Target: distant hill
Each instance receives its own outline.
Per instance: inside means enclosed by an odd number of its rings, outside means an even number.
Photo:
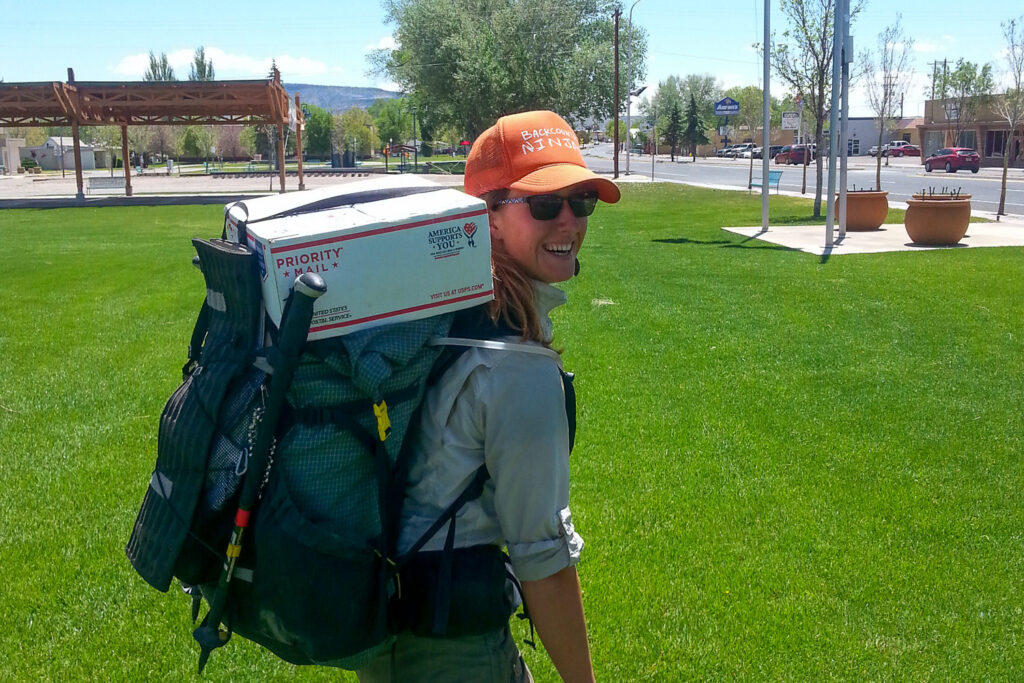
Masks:
[[[335,113],[340,113],[354,106],[366,109],[377,99],[388,99],[401,97],[401,93],[377,88],[365,87],[332,86],[305,84],[294,84],[284,83],[283,86],[292,98],[296,92],[300,97],[300,102],[314,105]]]

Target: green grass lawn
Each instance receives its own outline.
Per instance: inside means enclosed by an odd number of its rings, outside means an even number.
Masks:
[[[580,428],[572,461],[574,522],[587,542],[580,568],[598,680],[1014,680],[1024,671],[1022,452],[1024,448],[1024,281],[1020,248],[942,250],[820,258],[721,231],[721,225],[760,225],[760,196],[676,186],[629,185],[619,205],[599,207],[591,222],[579,277],[567,285],[571,303],[556,314],[557,343],[577,378]],[[217,206],[0,211],[2,293],[0,351],[6,362],[0,389],[0,673],[4,681],[181,680],[195,676],[196,654],[185,596],[154,592],[135,574],[122,553],[155,460],[157,419],[176,383],[203,288],[188,237],[219,235],[222,210]],[[214,654],[203,678],[208,681],[351,680],[331,670],[294,668],[238,637]],[[773,223],[811,224],[809,200],[772,196]],[[555,680],[545,655],[526,650],[538,682]]]

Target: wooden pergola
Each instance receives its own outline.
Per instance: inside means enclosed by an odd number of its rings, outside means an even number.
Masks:
[[[0,126],[34,127],[49,126],[70,126],[72,130],[78,198],[84,199],[84,182],[82,170],[79,130],[81,126],[120,126],[126,196],[132,196],[130,166],[128,162],[128,127],[142,125],[275,125],[277,129],[277,154],[279,161],[280,192],[285,192],[284,126],[289,124],[289,102],[276,67],[270,79],[260,80],[157,82],[75,82],[73,70],[68,68],[68,82],[0,83]],[[304,122],[298,94],[295,94],[295,107],[299,189],[304,189],[301,133]]]

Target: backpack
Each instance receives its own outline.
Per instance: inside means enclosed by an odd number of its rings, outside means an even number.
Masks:
[[[464,349],[465,339],[448,339],[445,346],[430,342],[454,332],[464,338],[487,339],[516,333],[493,325],[480,308],[362,330],[340,337],[308,342],[294,359],[282,358],[277,331],[262,312],[256,259],[246,247],[222,240],[194,240],[208,292],[196,323],[181,384],[161,414],[157,463],[125,553],[147,583],[164,592],[176,576],[191,596],[194,622],[205,597],[212,609],[194,634],[202,647],[200,671],[210,651],[238,633],[294,664],[319,664],[357,670],[391,644],[396,634],[406,628],[434,636],[485,632],[502,626],[516,607],[507,589],[507,557],[496,547],[453,549],[455,518],[461,506],[480,495],[488,476],[484,467],[406,556],[395,555],[406,471],[424,391]],[[236,543],[236,514],[243,485],[251,479],[260,491],[244,543]],[[287,364],[293,367],[281,413],[268,415],[268,387]],[[267,468],[254,467],[253,436],[268,423],[274,437]],[[447,548],[437,553],[418,553],[420,547],[447,523]],[[567,410],[573,427],[571,382],[566,381]]]

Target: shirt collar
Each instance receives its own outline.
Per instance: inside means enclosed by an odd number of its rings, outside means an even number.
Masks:
[[[550,342],[553,338],[553,324],[550,318],[551,311],[567,302],[567,296],[565,292],[551,285],[536,280],[532,280],[534,292],[534,300],[544,339]]]

